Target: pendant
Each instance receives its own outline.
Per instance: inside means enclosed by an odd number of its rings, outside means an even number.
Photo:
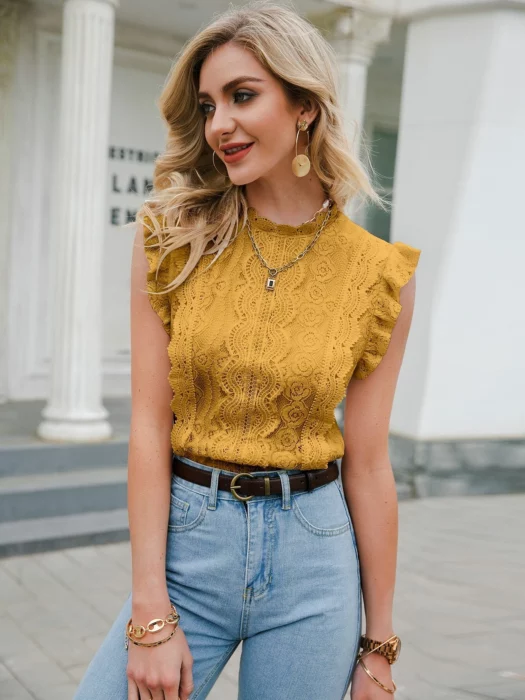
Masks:
[[[269,269],[268,271],[269,275],[265,287],[268,290],[274,290],[276,282],[275,278],[277,273],[277,269]]]

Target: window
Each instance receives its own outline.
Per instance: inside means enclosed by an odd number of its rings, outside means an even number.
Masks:
[[[375,172],[374,185],[385,200],[388,206],[391,206],[394,180],[394,174],[397,143],[397,132],[374,128],[370,150],[370,155],[373,168]],[[372,233],[380,238],[388,241],[390,237],[391,213],[389,209],[386,211],[372,204],[368,209],[366,219],[366,228]]]

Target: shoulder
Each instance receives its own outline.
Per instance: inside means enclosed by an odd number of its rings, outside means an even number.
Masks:
[[[392,244],[379,238],[352,220],[345,213],[340,210],[334,223],[333,230],[339,244],[354,257],[356,256],[363,261],[367,261],[371,259],[384,260],[389,256]]]
[[[421,251],[417,248],[400,241],[392,242],[386,241],[376,236],[350,219],[344,212],[339,211],[334,228],[342,244],[351,254],[357,265],[366,267],[370,281],[383,279],[391,283],[393,287],[401,288],[411,278],[417,266]]]
[[[361,357],[357,363],[353,376],[359,380],[369,376],[379,364],[387,351],[394,328],[404,305],[408,307],[413,307],[414,289],[402,297],[401,290],[411,280],[417,267],[421,250],[400,241],[390,242],[380,239],[345,216],[341,223],[341,233],[349,242],[355,254],[351,257],[355,262],[355,282],[364,292],[362,299],[367,309],[362,318],[366,320],[366,338]]]

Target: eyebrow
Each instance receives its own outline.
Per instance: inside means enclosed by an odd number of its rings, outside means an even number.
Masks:
[[[235,87],[239,84],[243,82],[266,82],[262,79],[246,75],[235,78],[222,86],[221,92],[226,93]],[[207,93],[202,91],[198,93],[198,98],[208,98],[211,96]]]

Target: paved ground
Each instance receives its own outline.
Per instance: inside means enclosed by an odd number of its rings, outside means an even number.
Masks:
[[[525,700],[525,494],[402,501],[400,505],[400,541],[395,608],[395,630],[403,639],[402,655],[393,670],[398,689],[395,700]],[[5,700],[70,700],[88,662],[104,636],[127,594],[130,568],[129,543],[80,548],[0,560],[0,699]],[[240,651],[240,646],[212,691],[209,700],[236,700],[236,680]]]

